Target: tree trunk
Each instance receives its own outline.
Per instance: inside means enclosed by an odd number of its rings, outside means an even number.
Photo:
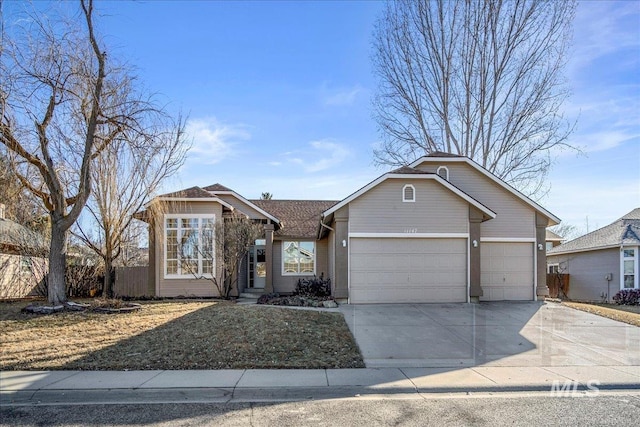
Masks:
[[[67,302],[65,277],[67,242],[67,235],[68,231],[61,229],[53,215],[51,218],[51,241],[49,257],[48,292],[48,300],[50,304],[58,305]]]
[[[111,298],[113,295],[113,290],[112,271],[113,267],[112,260],[112,256],[109,253],[104,259],[105,268],[103,286],[102,296],[106,298]]]

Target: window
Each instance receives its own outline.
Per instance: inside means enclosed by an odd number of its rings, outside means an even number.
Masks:
[[[447,167],[445,166],[439,166],[436,173],[441,177],[448,181],[449,179],[449,171]]]
[[[559,264],[550,264],[547,266],[548,270],[547,273],[550,274],[558,274],[559,272]]]
[[[408,184],[404,186],[402,190],[403,202],[415,202],[415,187],[412,185]]]
[[[282,247],[283,254],[282,269],[283,275],[311,275],[315,274],[315,242],[311,241],[284,241]]]
[[[166,215],[164,232],[165,252],[165,277],[172,278],[179,278],[199,276],[211,276],[215,268],[214,237],[215,215]]]
[[[621,289],[629,289],[638,288],[638,252],[637,248],[631,248],[627,249],[623,248],[621,255],[621,276],[622,278]]]

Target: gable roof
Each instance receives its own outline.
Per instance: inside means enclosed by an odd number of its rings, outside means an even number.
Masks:
[[[562,221],[550,212],[534,201],[520,192],[510,185],[492,173],[470,158],[465,156],[439,152],[435,152],[428,155],[421,157],[408,165],[411,167],[415,167],[424,162],[432,163],[437,161],[465,163],[474,168],[500,186],[508,191],[528,205],[532,207],[537,211],[541,213],[554,223],[548,225],[557,225]]]
[[[614,222],[606,226],[558,246],[548,251],[547,254],[552,255],[576,252],[580,252],[624,246],[640,246],[640,208],[636,208]]]
[[[323,211],[338,203],[337,201],[315,200],[251,200],[252,203],[264,210],[279,218],[282,222],[282,227],[274,233],[277,236],[285,236],[307,238],[312,239],[316,239],[318,225]]]
[[[204,187],[204,190],[212,192],[223,191],[234,191],[218,183],[217,183]]]
[[[211,198],[215,197],[212,194],[197,186],[189,188],[157,196],[160,198],[178,198],[182,199],[205,198]]]
[[[328,217],[336,211],[362,195],[371,189],[388,179],[428,179],[433,180],[449,190],[453,193],[478,209],[490,219],[495,218],[497,214],[480,202],[437,174],[432,173],[419,170],[409,166],[404,166],[387,173],[372,181],[349,196],[325,211],[322,216],[323,218]]]

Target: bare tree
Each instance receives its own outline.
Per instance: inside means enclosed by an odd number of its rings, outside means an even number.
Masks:
[[[146,118],[149,111],[158,111],[150,99],[134,89],[135,80],[125,67],[115,61],[94,32],[93,0],[80,0],[82,24],[54,16],[53,11],[45,17],[33,13],[14,22],[4,21],[10,25],[4,28],[3,49],[0,61],[0,141],[8,150],[8,154],[21,184],[38,198],[49,215],[51,231],[49,258],[48,298],[51,303],[58,304],[66,301],[64,272],[69,230],[81,213],[92,191],[92,165],[98,156],[114,141],[119,139],[138,140],[134,135],[146,135]]]
[[[221,298],[229,298],[232,290],[237,288],[240,267],[251,246],[256,239],[263,235],[263,225],[241,216],[234,215],[204,226],[200,229],[178,236],[177,250],[180,254],[182,268],[191,274],[197,279],[205,279],[211,281]],[[197,262],[198,254],[202,260],[203,268],[199,271]]]
[[[261,195],[260,199],[263,200],[271,200],[273,196],[273,194],[269,192],[262,192]]]
[[[76,224],[74,234],[101,258],[104,264],[105,272],[102,296],[112,296],[113,287],[112,278],[114,263],[122,254],[124,250],[137,243],[137,235],[132,232],[136,227],[134,216],[152,196],[162,181],[176,172],[184,163],[189,146],[186,142],[184,131],[184,123],[181,119],[171,125],[170,118],[160,111],[155,111],[157,124],[147,126],[144,134],[133,134],[134,140],[128,140],[126,133],[112,142],[96,159],[92,169],[93,191],[87,205],[88,219],[84,225],[80,222]]]
[[[532,196],[540,191],[551,163],[551,149],[568,147],[567,138],[573,128],[562,116],[561,107],[568,94],[562,72],[566,61],[565,54],[571,38],[571,26],[576,1],[499,0],[463,1],[431,0],[397,0],[388,4],[375,29],[373,61],[375,71],[379,79],[379,89],[374,101],[376,119],[384,139],[374,154],[377,164],[396,165],[406,164],[423,155],[438,151],[468,156],[496,175]]]

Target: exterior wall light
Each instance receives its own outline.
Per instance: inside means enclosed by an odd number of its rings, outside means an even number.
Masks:
[[[545,248],[544,247],[543,244],[539,243],[538,246],[538,250],[541,251]]]
[[[346,240],[342,240],[342,246],[346,248],[347,247],[347,243]]]
[[[477,240],[474,240],[473,239],[472,244],[474,248],[478,247],[478,242]]]

